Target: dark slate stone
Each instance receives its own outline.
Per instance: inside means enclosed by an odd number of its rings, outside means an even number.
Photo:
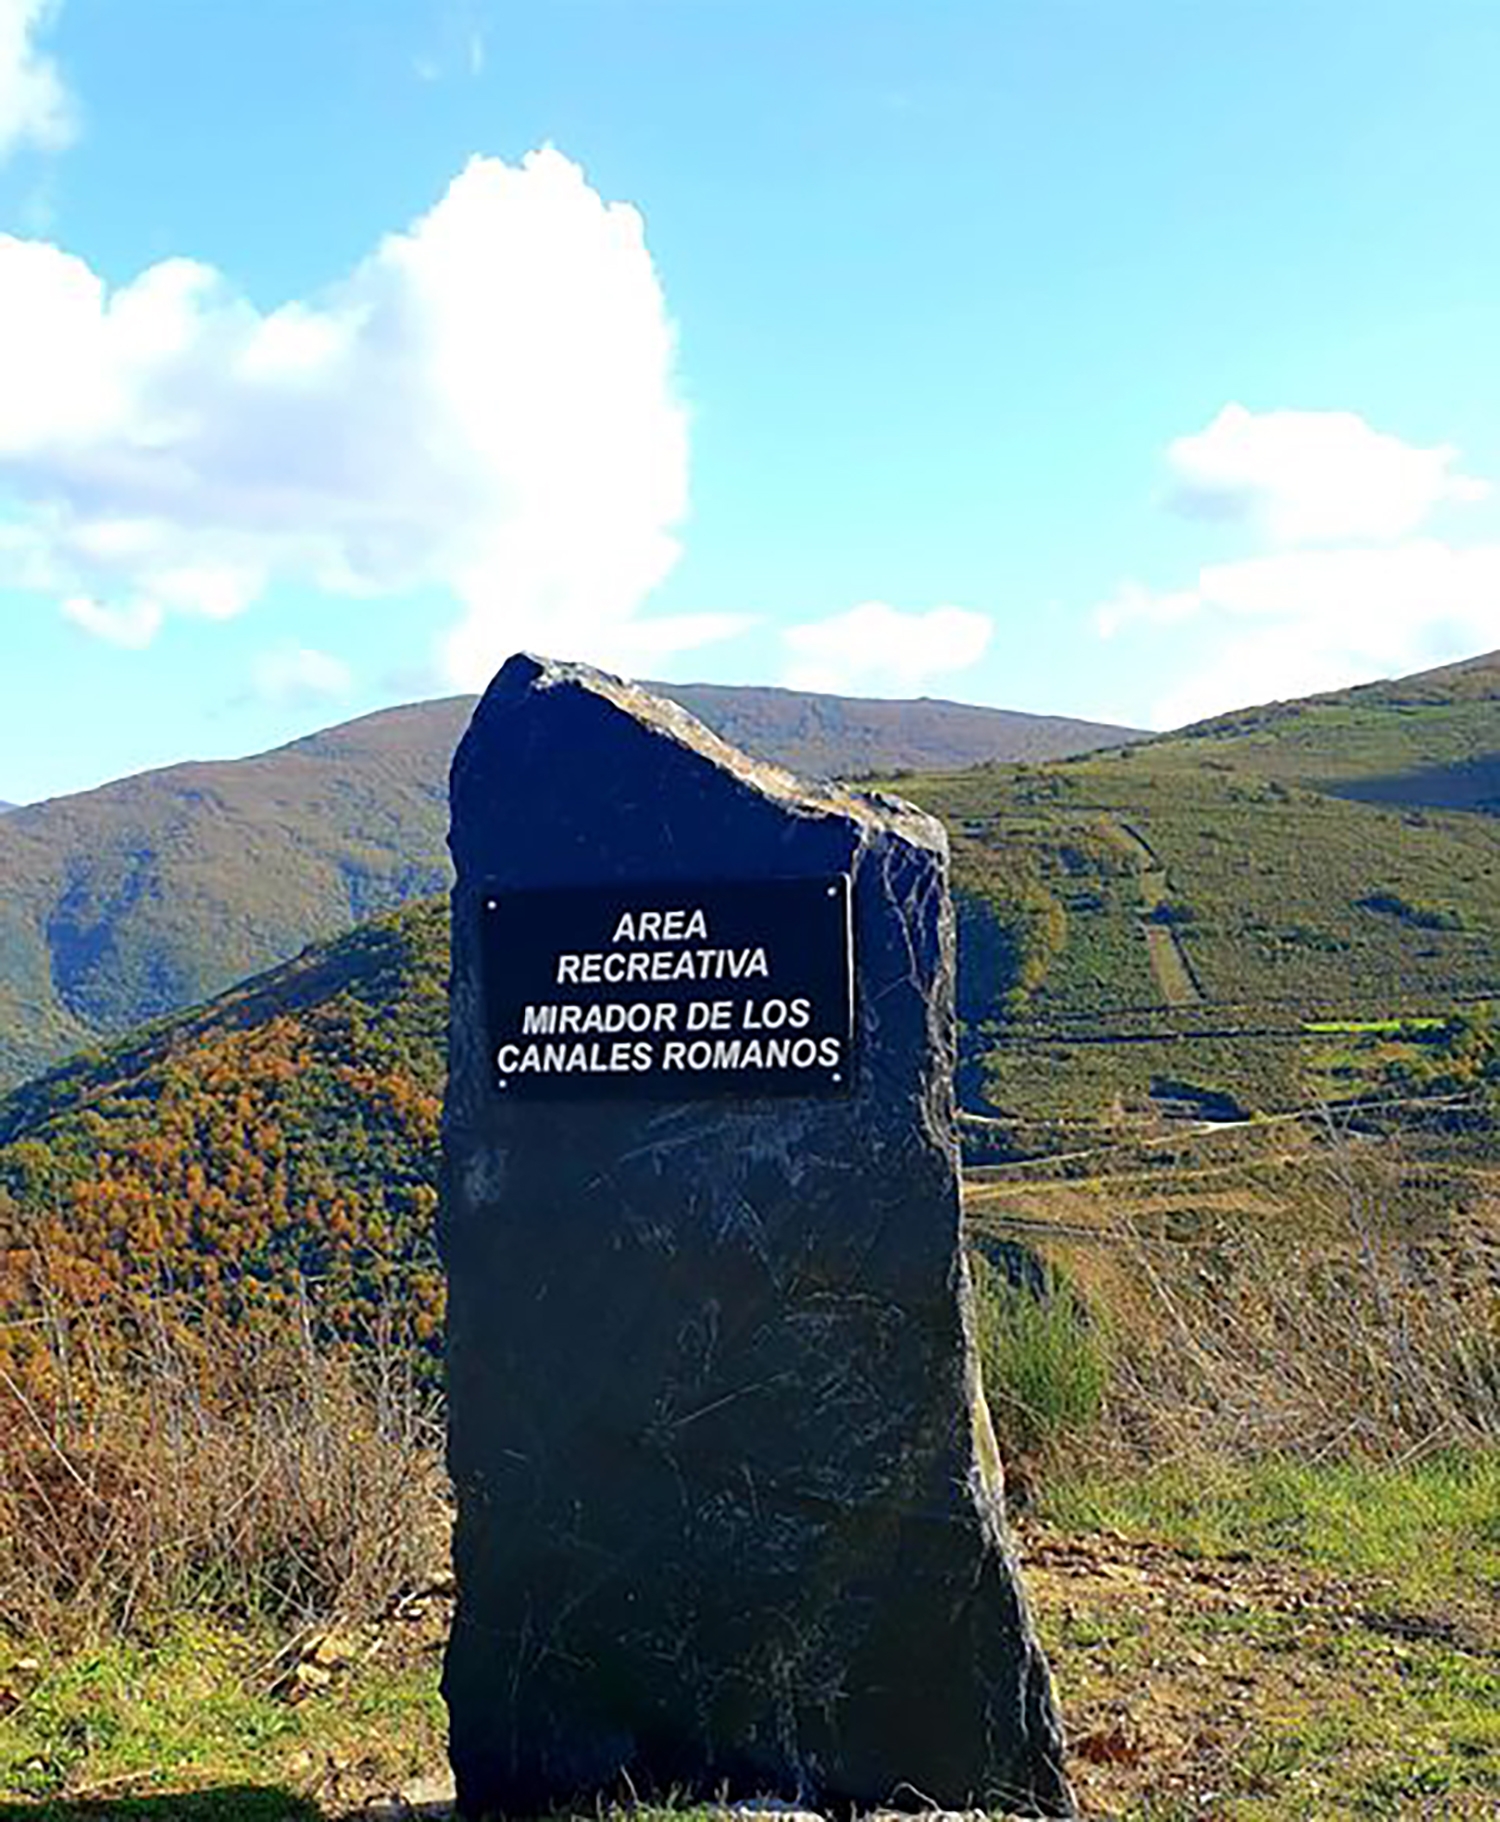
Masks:
[[[1007,1807],[1021,1815],[1071,1815],[1058,1719],[1005,1530],[998,1460],[976,1372],[960,1226],[952,1093],[954,933],[942,827],[897,799],[811,789],[728,748],[678,708],[590,669],[522,657],[511,659],[484,697],[453,767],[453,1008],[442,1236],[449,1280],[450,1463],[456,1490],[458,1609],[444,1676],[460,1805],[466,1815],[533,1812],[606,1794],[774,1795],[833,1810],[886,1804]],[[483,890],[842,873],[852,875],[860,1047],[857,1090],[848,1100],[507,1103],[486,1053],[478,933]]]

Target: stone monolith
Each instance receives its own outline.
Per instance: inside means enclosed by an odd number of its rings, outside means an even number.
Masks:
[[[677,707],[588,668],[517,656],[488,689],[453,765],[452,1075],[445,1109],[442,1241],[449,1281],[448,1365],[458,1607],[444,1675],[461,1812],[522,1814],[629,1793],[785,1798],[835,1811],[881,1805],[1007,1808],[1021,1815],[1071,1815],[1058,1720],[1005,1531],[999,1465],[975,1361],[960,1225],[954,1118],[954,930],[941,825],[895,798],[808,787],[727,747]]]

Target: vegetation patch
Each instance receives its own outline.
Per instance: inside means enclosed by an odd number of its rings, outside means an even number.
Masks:
[[[433,1232],[446,1020],[447,910],[435,903],[384,918],[193,1013],[92,1056],[81,1057],[0,1102],[0,1314],[34,1311],[48,1286],[98,1306],[98,1326],[108,1328],[122,1310],[183,1296],[240,1325],[295,1330],[306,1309],[328,1334],[368,1340],[393,1324],[421,1339],[435,1372],[443,1302]],[[25,1360],[38,1331],[0,1327],[0,1359]]]
[[[1311,1035],[1347,1034],[1352,1035],[1374,1035],[1399,1038],[1411,1034],[1418,1034],[1442,1030],[1446,1022],[1442,1017],[1398,1017],[1386,1019],[1307,1021],[1302,1028]]]
[[[1015,1283],[1004,1277],[986,1257],[977,1253],[971,1257],[981,1361],[988,1402],[1003,1457],[1014,1464],[1047,1449],[1062,1448],[1069,1437],[1090,1430],[1100,1417],[1109,1372],[1107,1338],[1061,1273],[1043,1268],[1038,1277]]]
[[[1395,891],[1380,891],[1368,895],[1357,901],[1359,908],[1390,916],[1417,929],[1447,931],[1462,930],[1465,926],[1464,914],[1451,906],[1415,903]]]
[[[349,1813],[370,1794],[391,1795],[443,1765],[446,1719],[436,1681],[449,1609],[432,1605],[421,1622],[390,1618],[368,1639],[364,1658],[339,1667],[315,1693],[296,1697],[276,1677],[290,1641],[276,1633],[195,1618],[170,1625],[148,1642],[106,1641],[61,1653],[46,1640],[0,1644],[0,1812],[6,1822],[42,1822],[48,1815],[74,1822],[91,1813],[119,1822],[136,1815],[143,1822],[286,1822]]]

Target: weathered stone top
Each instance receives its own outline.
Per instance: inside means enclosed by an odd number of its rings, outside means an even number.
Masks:
[[[915,805],[890,793],[856,790],[834,784],[815,784],[733,747],[678,704],[582,662],[554,660],[525,651],[509,659],[484,696],[454,762],[455,785],[461,780],[468,751],[491,715],[505,702],[533,689],[575,688],[614,706],[650,732],[697,755],[734,778],[742,786],[796,815],[841,817],[872,831],[893,832],[914,846],[947,855],[948,834],[940,821]]]

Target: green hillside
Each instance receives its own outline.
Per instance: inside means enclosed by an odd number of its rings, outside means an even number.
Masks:
[[[1364,801],[1446,809],[1500,810],[1500,652],[1405,679],[1384,681],[1293,702],[1247,710],[1220,717],[1150,743],[1154,756],[1164,756],[1177,747],[1211,751],[1219,762],[1241,767],[1258,775]]]
[[[955,835],[971,948],[987,950],[983,974],[966,980],[967,1094],[1011,1125],[1022,1149],[1062,1145],[1070,1125],[1134,1129],[1164,1114],[1245,1115],[1443,1081],[1461,1085],[1490,1001],[1500,1002],[1500,817],[1486,813],[1483,780],[1500,767],[1500,658],[1421,677],[1243,713],[1119,751],[1035,767],[986,768],[903,780],[900,788],[943,817]]]
[[[13,812],[0,823],[0,1089],[80,1046],[195,1002],[376,914],[442,889],[449,877],[445,843],[448,763],[473,703],[460,698],[379,713],[244,761],[179,766]],[[666,689],[737,745],[811,773],[970,763],[978,758],[1071,753],[1129,735],[1129,730],[938,702],[874,702],[764,689],[669,685]]]
[[[194,1002],[385,909],[439,890],[446,883],[446,766],[464,711],[461,704],[441,704],[373,717],[250,760],[176,767],[14,812],[0,824],[0,1085],[17,1080],[80,1046]]]

